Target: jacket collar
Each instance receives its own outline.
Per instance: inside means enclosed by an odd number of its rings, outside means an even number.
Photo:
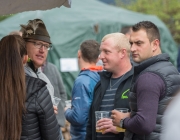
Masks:
[[[151,65],[157,62],[164,61],[169,61],[170,58],[168,54],[162,53],[164,54],[160,54],[156,56],[150,58],[142,62],[138,65],[136,66],[134,66],[134,74],[138,74],[142,71],[144,70]]]
[[[81,71],[85,70],[98,71],[102,71],[103,69],[103,67],[101,66],[91,66],[87,68],[82,68]]]

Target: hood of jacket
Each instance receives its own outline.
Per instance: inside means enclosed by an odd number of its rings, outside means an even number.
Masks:
[[[85,75],[90,77],[96,82],[100,81],[99,80],[99,73],[98,75],[97,71],[83,70],[82,69],[78,76]]]

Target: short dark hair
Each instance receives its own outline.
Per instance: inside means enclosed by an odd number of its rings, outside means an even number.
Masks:
[[[100,45],[97,41],[93,40],[87,40],[83,42],[80,46],[80,52],[81,50],[83,60],[90,63],[96,63],[99,55],[100,53],[100,49],[99,51]]]
[[[120,32],[124,34],[130,33],[131,26],[126,26],[122,28]]]
[[[156,39],[158,39],[160,42],[160,34],[157,26],[153,23],[149,21],[142,21],[132,26],[132,31],[135,32],[140,31],[138,30],[144,29],[146,31],[149,41],[151,42]]]

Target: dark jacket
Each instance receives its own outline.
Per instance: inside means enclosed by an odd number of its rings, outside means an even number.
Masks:
[[[109,84],[109,83],[112,73],[111,73],[104,71],[98,74],[100,74],[100,82],[98,82],[94,90],[94,97],[93,102],[90,109],[89,115],[89,119],[87,127],[87,131],[86,140],[96,140],[96,128],[95,115],[95,111],[101,110],[100,109],[101,102],[102,100],[104,95]],[[129,88],[130,90],[131,81],[133,73],[133,67],[123,78],[123,79],[116,92],[114,103],[114,108],[129,108],[128,98]],[[123,139],[124,133],[118,133],[120,134],[116,136],[121,140]]]
[[[165,84],[165,96],[163,99],[159,99],[157,116],[156,119],[156,125],[154,130],[148,135],[142,135],[132,134],[127,130],[125,134],[125,138],[124,140],[160,140],[161,126],[162,128],[161,123],[164,112],[167,106],[178,89],[179,89],[180,85],[180,76],[177,70],[172,64],[173,63],[169,62],[169,56],[166,54],[160,54],[160,55],[153,57],[143,62],[136,67],[134,69],[133,85],[137,84],[136,83],[136,80],[140,75],[145,73],[147,72],[151,72],[161,77]],[[131,113],[131,118],[135,115],[138,109],[137,106],[137,95],[136,88],[133,86],[132,86],[129,97],[130,101]]]
[[[22,125],[22,129],[21,140],[59,140],[60,138],[60,131],[54,112],[53,106],[51,100],[51,98],[47,89],[46,84],[45,82],[39,79],[27,76],[26,77],[26,100],[25,104],[26,108],[26,111],[23,116]]]

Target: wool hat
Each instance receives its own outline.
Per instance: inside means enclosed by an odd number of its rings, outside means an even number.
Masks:
[[[21,27],[20,31],[22,32],[22,37],[25,39],[33,39],[43,41],[51,44],[50,37],[48,32],[44,23],[41,19],[36,19],[32,20],[29,20],[27,25],[20,25]]]

